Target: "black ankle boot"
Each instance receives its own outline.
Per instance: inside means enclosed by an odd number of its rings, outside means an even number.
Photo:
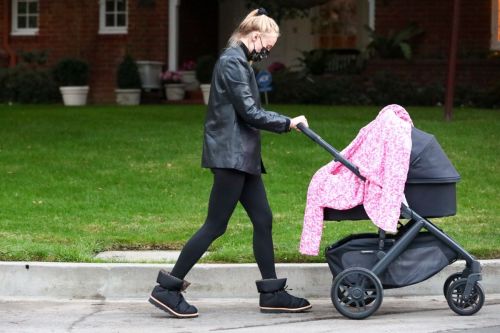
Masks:
[[[160,270],[157,281],[160,285],[155,286],[148,301],[158,308],[178,318],[190,318],[199,316],[196,307],[195,307],[186,302],[181,292],[185,290],[189,284],[188,282],[177,278],[171,275],[167,272],[163,270]]]
[[[257,288],[260,295],[260,301],[259,303],[261,312],[273,313],[280,312],[302,312],[311,309],[311,305],[306,299],[293,296],[286,291],[286,279],[265,279],[256,281]]]

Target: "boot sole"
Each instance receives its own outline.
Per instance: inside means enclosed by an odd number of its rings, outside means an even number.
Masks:
[[[263,313],[295,313],[304,312],[312,308],[312,305],[308,305],[300,308],[284,308],[264,307],[260,307],[260,311]]]
[[[191,318],[198,317],[198,313],[190,314],[182,314],[178,313],[152,296],[151,295],[148,301],[153,305],[159,309],[172,315],[177,318]]]

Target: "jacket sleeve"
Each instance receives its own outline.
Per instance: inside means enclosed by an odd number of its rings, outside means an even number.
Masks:
[[[287,132],[291,123],[289,118],[274,112],[268,112],[258,106],[252,94],[249,82],[248,71],[244,64],[237,58],[227,58],[222,68],[222,76],[226,86],[229,101],[232,103],[239,116],[247,123],[256,128],[279,133]]]

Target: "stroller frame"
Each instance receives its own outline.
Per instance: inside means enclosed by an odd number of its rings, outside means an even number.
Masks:
[[[471,315],[479,311],[484,303],[484,293],[478,281],[482,280],[481,269],[481,264],[475,257],[470,254],[454,240],[428,220],[418,214],[404,203],[401,204],[401,216],[409,220],[402,235],[387,252],[383,251],[385,239],[385,231],[379,228],[379,250],[377,254],[378,261],[371,270],[353,267],[345,270],[334,279],[332,290],[332,301],[339,312],[346,317],[353,319],[363,319],[368,317],[376,311],[382,302],[382,285],[378,278],[388,267],[409,245],[424,228],[458,254],[458,257],[465,260],[466,266],[462,272],[451,275],[446,281],[444,287],[444,294],[451,309],[459,315]],[[341,163],[362,180],[367,180],[361,174],[356,166],[342,156],[338,151],[305,125],[301,123],[297,126],[300,131],[333,155],[335,160]],[[360,290],[352,287],[353,295],[338,295],[338,280],[349,278],[349,274],[351,279],[362,278],[365,285],[367,279],[370,286],[375,288],[366,288],[374,292],[372,297],[368,292],[368,297],[363,300],[359,299]],[[349,303],[347,307],[345,302],[340,297],[347,299]],[[365,290],[361,285],[360,289]]]

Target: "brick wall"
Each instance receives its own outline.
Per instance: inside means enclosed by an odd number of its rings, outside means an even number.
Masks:
[[[4,38],[3,33],[7,26],[8,22],[5,22],[5,17],[4,19],[5,13],[3,0],[0,0],[0,69],[1,67],[5,67],[8,65],[8,61],[7,57],[8,57],[6,50],[5,51],[3,45],[4,41]]]
[[[378,32],[384,34],[391,30],[397,31],[403,28],[412,21],[416,22],[424,30],[424,34],[416,38],[414,51],[415,57],[424,58],[447,58],[451,33],[453,0],[407,0],[403,1],[393,0],[376,1],[376,10],[375,27]],[[490,47],[491,19],[491,0],[462,0],[459,33],[459,52],[462,57],[470,57],[488,52]]]
[[[136,60],[149,60],[165,62],[167,58],[168,18],[168,1],[159,0],[155,1],[153,6],[139,6],[139,0],[128,0],[129,18],[128,34],[118,35],[99,35],[99,0],[59,0],[55,1],[40,1],[39,32],[38,36],[10,36],[10,45],[15,51],[24,50],[45,49],[49,51],[49,67],[65,56],[78,57],[88,60],[90,68],[90,102],[103,103],[114,102],[115,96],[114,90],[116,85],[115,80],[117,67],[123,56],[128,50]],[[4,28],[4,7],[3,0],[0,4],[0,30]],[[0,39],[4,37],[0,33]],[[10,34],[10,23],[8,26]]]

